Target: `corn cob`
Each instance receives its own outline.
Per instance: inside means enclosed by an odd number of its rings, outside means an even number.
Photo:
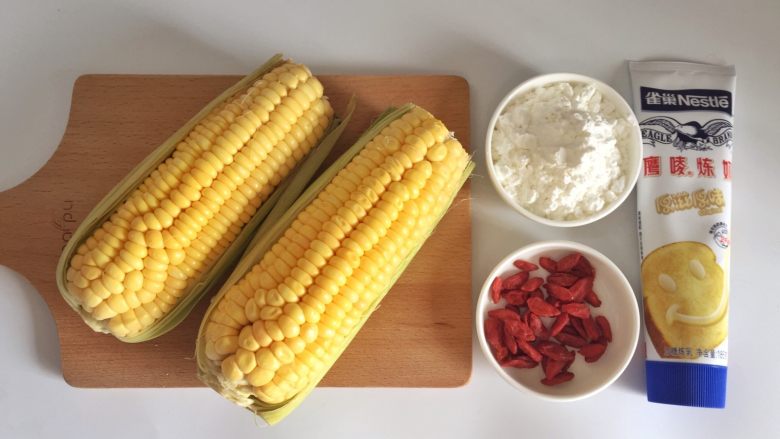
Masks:
[[[275,57],[263,68],[226,92],[169,141],[173,150],[146,171],[139,183],[109,211],[104,221],[84,233],[74,252],[63,252],[64,294],[96,331],[107,332],[126,341],[142,341],[149,338],[145,335],[185,300],[190,310],[197,298],[188,298],[196,285],[201,291],[203,277],[214,272],[217,264],[251,221],[270,210],[261,208],[302,158],[323,139],[331,124],[333,112],[320,83],[305,66]],[[165,332],[156,327],[154,335]]]
[[[292,410],[326,373],[437,224],[473,167],[468,154],[442,123],[422,108],[410,105],[386,116],[308,189],[273,231],[262,234],[263,239],[250,248],[231,277],[213,301],[201,325],[197,347],[197,357],[201,379],[229,399],[250,409],[270,423],[275,423]]]

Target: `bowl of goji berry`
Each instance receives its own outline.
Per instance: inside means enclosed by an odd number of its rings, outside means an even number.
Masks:
[[[637,300],[629,283],[618,267],[600,252],[579,243],[564,241],[547,241],[528,245],[508,255],[493,269],[483,285],[477,304],[476,323],[479,343],[487,359],[504,379],[515,387],[549,400],[572,401],[592,396],[612,384],[627,367],[636,349],[640,331],[640,320]]]

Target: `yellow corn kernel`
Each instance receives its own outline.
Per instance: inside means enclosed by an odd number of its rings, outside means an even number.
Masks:
[[[294,359],[295,355],[291,349],[283,342],[277,341],[272,343],[270,347],[271,351],[278,360],[283,365],[291,363]]]
[[[91,295],[96,298],[97,298],[97,302],[87,300],[83,300],[83,303],[93,309],[91,313],[96,319],[103,320],[109,319],[119,314],[114,310],[105,302],[101,302],[97,296]]]
[[[272,307],[279,307],[283,306],[286,302],[280,293],[275,289],[266,292],[264,298],[266,304]],[[276,317],[272,317],[266,318],[267,319],[271,319]]]
[[[256,322],[261,319],[260,315],[261,307],[255,299],[251,299],[246,302],[244,309],[244,314],[250,322]]]
[[[290,317],[286,315],[280,315],[278,319],[278,324],[283,333],[286,338],[290,338],[297,337],[300,333],[300,325],[294,320]]]
[[[264,327],[267,333],[271,338],[272,340],[276,341],[280,341],[284,339],[284,334],[278,324],[275,320],[264,320]]]
[[[272,371],[276,371],[281,366],[281,362],[275,355],[270,348],[262,348],[255,353],[255,357],[257,366],[259,368]]]
[[[252,371],[257,365],[254,352],[242,348],[238,348],[235,352],[235,361],[242,373],[246,374]]]
[[[264,369],[260,367],[256,367],[256,368],[246,375],[245,377],[247,381],[251,386],[258,387],[265,385],[270,382],[273,378],[276,373],[272,370]]]
[[[318,323],[320,318],[321,313],[314,307],[306,303],[308,296],[304,296],[304,303],[300,303],[299,305],[304,314],[304,319],[305,317],[306,322],[313,323]]]
[[[234,355],[230,355],[222,360],[221,364],[221,368],[222,374],[225,378],[231,381],[236,382],[242,379],[244,375],[236,362],[236,359]]]
[[[244,349],[251,351],[257,351],[261,347],[260,344],[254,336],[253,331],[253,326],[247,325],[242,328],[239,334],[238,339],[238,345]]]
[[[219,323],[209,322],[206,329],[206,335],[207,339],[214,340],[224,336],[233,335],[238,335],[238,330],[235,328],[220,324]],[[144,307],[148,312],[154,316],[156,314],[155,309],[156,303],[151,307]]]
[[[280,307],[272,306],[265,306],[260,309],[260,319],[263,320],[269,321],[277,319],[282,314],[282,310]]]
[[[229,335],[218,338],[214,342],[214,346],[215,350],[218,354],[225,355],[235,352],[238,346],[238,337],[234,335]]]
[[[294,321],[296,324],[301,325],[306,322],[306,318],[303,311],[302,307],[297,303],[287,303],[283,308],[284,314]]]
[[[260,347],[267,347],[274,341],[268,333],[265,327],[264,321],[257,320],[251,325],[252,331],[252,337],[256,340]]]
[[[223,301],[219,303],[218,309],[219,309],[227,314],[231,318],[235,321],[242,325],[249,323],[244,309],[243,309],[238,305],[231,301]]]
[[[292,351],[296,355],[303,351],[306,347],[306,342],[300,337],[295,337],[284,340],[285,342]]]
[[[317,339],[318,333],[318,328],[317,324],[308,322],[301,325],[300,329],[300,333],[299,337],[306,343],[313,343]]]

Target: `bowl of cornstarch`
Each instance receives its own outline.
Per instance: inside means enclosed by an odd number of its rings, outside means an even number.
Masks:
[[[570,227],[588,224],[604,217],[613,211],[628,197],[638,178],[642,162],[642,141],[639,126],[629,104],[610,86],[587,76],[565,73],[554,73],[535,77],[517,86],[500,102],[489,123],[486,141],[486,161],[491,181],[502,198],[518,212],[537,222],[553,226]]]

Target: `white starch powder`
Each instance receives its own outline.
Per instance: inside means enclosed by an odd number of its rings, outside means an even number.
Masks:
[[[624,163],[633,128],[628,115],[619,113],[614,104],[605,98],[591,84],[560,82],[543,86],[518,96],[509,102],[497,121],[493,135],[491,148],[495,174],[500,184],[516,202],[536,215],[556,220],[573,220],[593,215],[603,209],[624,191],[626,183]]]

